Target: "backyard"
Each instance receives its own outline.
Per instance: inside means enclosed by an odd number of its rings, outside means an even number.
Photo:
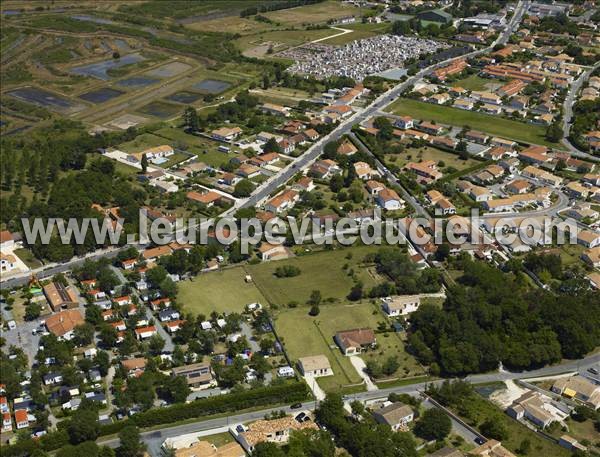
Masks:
[[[431,121],[460,127],[467,126],[471,128],[484,131],[490,134],[527,143],[546,145],[552,147],[557,147],[557,144],[548,142],[545,138],[545,127],[520,122],[480,113],[467,111],[445,106],[436,105],[411,99],[399,99],[389,106],[386,110],[398,115],[408,115],[420,120]]]

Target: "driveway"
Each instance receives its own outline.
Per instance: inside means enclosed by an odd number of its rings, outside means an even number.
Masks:
[[[366,371],[366,365],[364,361],[358,356],[350,356],[350,361],[357,372],[365,382],[368,391],[374,391],[379,389],[372,381]]]
[[[316,380],[315,377],[305,375],[304,378],[307,384],[311,390],[316,400],[320,402],[320,401],[324,400],[326,396],[325,392],[321,389]]]

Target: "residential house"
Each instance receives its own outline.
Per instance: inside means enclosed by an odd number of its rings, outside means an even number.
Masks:
[[[427,100],[430,103],[441,105],[445,104],[446,103],[450,100],[450,95],[447,93],[437,93],[428,97]]]
[[[337,151],[337,153],[341,155],[349,156],[354,154],[359,151],[358,150],[356,146],[350,141],[349,140],[345,140],[338,146]]]
[[[199,362],[201,363],[196,363],[173,368],[171,373],[173,377],[177,376],[181,376],[185,378],[188,385],[189,386],[194,388],[207,387],[214,383],[214,377],[211,368],[210,363],[206,362]]]
[[[172,254],[172,250],[169,246],[165,245],[160,245],[162,246],[158,246],[151,248],[145,249],[142,253],[142,257],[147,261],[153,261],[163,256]]]
[[[430,135],[440,135],[443,131],[443,127],[426,121],[421,121],[416,127],[417,129]]]
[[[394,402],[373,411],[373,417],[377,423],[389,425],[394,432],[407,427],[408,424],[414,420],[414,412],[410,406],[398,402]]]
[[[417,163],[413,162],[409,162],[404,168],[406,170],[415,172],[418,177],[417,180],[423,182],[428,183],[436,181],[441,178],[442,178],[443,174],[438,170],[436,162],[431,160],[421,162]]]
[[[477,202],[485,202],[490,200],[494,197],[489,188],[473,185],[469,188],[468,193],[471,198]]]
[[[556,420],[555,416],[551,413],[542,397],[538,392],[529,391],[513,402],[511,406],[507,410],[507,414],[517,420],[527,419],[542,429],[546,427]]]
[[[320,354],[320,355],[302,357],[298,359],[298,367],[300,371],[304,376],[313,377],[318,377],[329,376],[334,374],[328,359],[325,355]]]
[[[551,173],[533,166],[526,166],[522,171],[523,176],[539,180],[543,183],[550,185],[554,187],[560,187],[564,179],[556,176]]]
[[[584,377],[580,376],[571,376],[573,377],[561,378],[555,381],[551,389],[554,392],[558,394],[563,395],[568,398],[575,398],[585,403],[595,410],[600,408],[600,386],[593,383]]]
[[[315,189],[315,185],[313,179],[307,176],[303,176],[295,183],[294,183],[292,187],[296,190],[300,192],[304,191],[306,192],[310,192]]]
[[[231,442],[218,447],[207,441],[195,441],[188,446],[175,449],[174,453],[174,457],[245,457],[246,454],[243,448],[236,442]]]
[[[358,178],[364,180],[371,180],[374,176],[378,175],[378,172],[374,171],[368,163],[364,162],[357,162],[353,164],[355,171]]]
[[[53,311],[58,311],[64,308],[70,309],[79,307],[79,301],[78,294],[72,286],[65,286],[61,283],[55,282],[51,282],[43,287],[43,291]]]
[[[12,271],[17,268],[17,260],[15,256],[11,254],[7,254],[0,251],[0,272],[7,273]]]
[[[394,126],[400,129],[405,130],[414,128],[414,119],[408,116],[402,116],[397,118],[394,122]]]
[[[333,175],[341,173],[341,170],[337,163],[332,160],[328,159],[325,159],[314,162],[309,169],[309,174],[317,178],[322,179],[328,179]]]
[[[200,203],[204,205],[208,208],[212,207],[215,203],[220,201],[223,199],[222,195],[214,191],[208,191],[201,193],[194,191],[190,191],[186,193],[186,198],[194,202]]]
[[[525,82],[518,79],[515,79],[510,81],[506,84],[501,87],[497,90],[497,94],[501,97],[511,97],[521,92],[527,85]]]
[[[513,194],[524,194],[528,192],[531,186],[527,180],[521,179],[515,179],[506,185],[505,189],[508,193]]]
[[[121,365],[129,377],[133,376],[138,377],[144,372],[147,361],[145,358],[139,357],[137,358],[127,359],[121,361]]]
[[[298,192],[291,189],[289,189],[284,191],[267,202],[264,207],[266,211],[271,212],[275,214],[282,212],[293,207],[300,197]]]
[[[416,311],[420,305],[420,299],[419,295],[405,295],[401,296],[386,297],[382,299],[382,306],[387,315],[391,317],[404,316]]]
[[[290,108],[275,104],[271,103],[264,103],[260,108],[261,111],[265,113],[283,116],[288,118],[290,115]]]
[[[581,257],[584,262],[591,266],[595,268],[600,268],[600,246],[596,246],[596,247],[588,249],[582,253]]]
[[[319,133],[315,130],[311,128],[309,128],[302,132],[302,133],[308,140],[312,141],[316,141],[319,137]]]
[[[358,354],[375,346],[376,342],[375,334],[373,330],[369,328],[358,328],[355,329],[337,332],[334,338],[334,340],[341,350],[343,354],[348,356]]]
[[[378,192],[375,198],[378,205],[384,209],[389,210],[398,210],[404,208],[404,202],[399,196],[395,190],[387,188],[385,188]]]
[[[212,138],[221,141],[225,141],[229,142],[235,139],[242,133],[242,129],[238,127],[222,127],[212,131],[211,134]]]
[[[501,105],[502,101],[501,97],[493,93],[484,91],[473,91],[471,96],[484,104],[497,105]]]
[[[490,136],[482,132],[473,130],[471,130],[465,133],[465,140],[481,144],[485,144],[489,140]]]
[[[260,168],[256,166],[249,163],[244,163],[236,170],[236,174],[245,178],[250,179],[260,175],[261,173]]]
[[[19,430],[30,427],[29,426],[29,421],[28,414],[27,410],[21,409],[19,409],[14,411],[14,415],[15,419],[16,427]]]
[[[457,98],[453,103],[452,107],[465,110],[471,110],[474,108],[474,104],[470,99],[462,98]]]
[[[180,315],[179,311],[176,310],[172,308],[166,308],[158,312],[158,314],[159,320],[162,322],[166,322],[179,319]]]
[[[468,456],[489,457],[516,457],[516,455],[504,448],[500,442],[494,439],[490,439],[483,444],[469,451]]]
[[[15,247],[15,238],[13,234],[7,230],[2,230],[4,231],[0,231],[0,249],[10,249]]]
[[[157,333],[156,327],[152,325],[151,325],[135,329],[135,334],[137,339],[140,340],[148,339]]]
[[[600,234],[589,230],[579,230],[577,236],[577,243],[587,248],[593,248],[600,245]]]
[[[481,106],[481,110],[486,113],[489,114],[493,115],[497,115],[501,114],[502,110],[500,106],[492,104],[484,104]]]
[[[3,412],[2,415],[2,427],[1,431],[4,433],[11,432],[12,430],[12,420],[10,412]]]
[[[264,241],[258,249],[261,256],[261,261],[276,260],[280,260],[288,258],[292,256],[291,251],[285,246],[281,244],[271,244]]]
[[[589,193],[589,189],[576,181],[571,181],[565,186],[565,190],[569,196],[573,197],[571,198],[586,199]]]
[[[376,195],[381,191],[385,189],[386,187],[385,185],[377,181],[373,180],[369,180],[366,184],[367,189],[370,195]]]
[[[248,429],[236,435],[238,441],[245,450],[249,453],[253,452],[257,444],[264,442],[269,442],[277,444],[284,444],[288,442],[291,432],[310,429],[315,430],[319,429],[313,421],[305,421],[301,422],[296,420],[293,417],[287,416],[286,417],[269,420],[259,420],[253,423],[249,424]]]
[[[60,339],[69,340],[73,339],[73,332],[76,326],[84,324],[84,317],[78,309],[69,309],[52,315],[46,318],[45,324],[48,331]]]

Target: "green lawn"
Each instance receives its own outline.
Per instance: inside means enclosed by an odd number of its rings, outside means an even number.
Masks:
[[[477,75],[470,75],[468,77],[454,81],[451,84],[452,87],[461,87],[468,90],[477,91],[481,91],[486,89],[488,84],[499,84],[493,82],[489,79],[482,78]]]
[[[264,305],[268,302],[254,284],[245,282],[246,271],[241,267],[235,267],[226,270],[201,274],[191,280],[179,282],[179,290],[177,299],[183,306],[185,310],[197,314],[203,314],[207,316],[213,311],[222,312],[242,312],[246,304],[258,302]]]
[[[307,42],[337,34],[338,31],[328,28],[323,29],[305,30],[282,30],[268,31],[255,34],[242,36],[233,42],[241,51],[247,51],[267,43],[268,45],[272,46],[275,51],[279,51],[290,46],[297,46]]]
[[[29,268],[34,269],[42,266],[42,263],[35,257],[31,251],[25,248],[14,249],[14,254],[18,256]]]
[[[467,125],[471,128],[484,131],[490,134],[527,143],[531,143],[557,147],[557,144],[548,142],[545,138],[545,127],[533,125],[480,113],[467,111],[445,106],[436,105],[411,99],[399,99],[389,106],[386,110],[398,115],[408,115],[418,119],[462,127]]]
[[[197,155],[198,160],[214,167],[218,167],[229,160],[234,155],[231,153],[226,153],[218,151],[218,147],[220,143],[205,138],[192,135],[186,133],[181,129],[173,127],[166,127],[154,132],[154,135],[161,138],[163,142],[166,142],[189,152]]]
[[[344,385],[355,384],[361,380],[347,357],[343,355],[335,344],[333,338],[336,332],[359,327],[369,327],[375,329],[385,319],[377,304],[364,301],[356,303],[325,304],[321,306],[319,315],[315,317],[309,315],[307,306],[290,309],[284,309],[276,314],[275,326],[278,333],[283,339],[288,354],[294,361],[303,356],[323,354],[328,357],[335,375],[331,377],[318,378],[319,385],[326,390],[335,390]],[[413,358],[405,352],[403,342],[396,333],[377,334],[378,348],[360,356],[366,361],[373,360],[380,363],[392,355],[399,356],[400,367],[394,376],[401,378],[420,375],[424,373]]]
[[[128,142],[120,144],[117,148],[122,151],[129,153],[134,153],[143,151],[150,148],[162,145],[169,144],[165,139],[150,133],[145,133],[138,136],[134,139]]]
[[[366,290],[378,282],[373,276],[372,271],[361,264],[365,256],[378,250],[380,246],[354,246],[354,247],[303,255],[291,259],[246,266],[246,268],[258,287],[269,301],[276,304],[287,304],[293,301],[303,304],[307,302],[313,290],[320,290],[324,301],[328,298],[343,299],[348,295],[354,283],[347,270],[342,268],[346,262],[363,283]],[[274,274],[276,268],[285,265],[295,265],[301,270],[301,274],[295,277],[287,278],[277,278]],[[351,253],[351,260],[345,257]]]

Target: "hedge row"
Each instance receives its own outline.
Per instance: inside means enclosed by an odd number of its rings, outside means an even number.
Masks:
[[[188,419],[217,414],[237,411],[254,407],[282,403],[291,403],[305,400],[308,395],[308,389],[306,383],[295,381],[276,386],[256,388],[236,393],[196,400],[187,404],[178,404],[165,408],[153,409],[134,415],[130,420],[139,427],[148,427],[176,422]]]

